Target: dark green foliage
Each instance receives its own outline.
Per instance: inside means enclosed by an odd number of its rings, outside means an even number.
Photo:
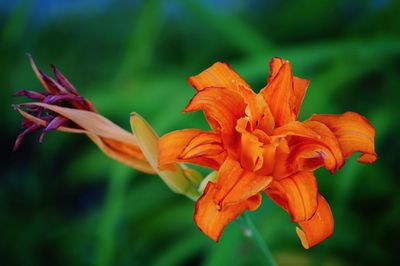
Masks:
[[[48,71],[47,64],[54,63],[85,96],[95,104],[99,112],[129,130],[129,112],[138,112],[151,123],[160,135],[175,129],[194,127],[207,129],[207,124],[200,113],[182,115],[181,111],[195,92],[186,82],[187,77],[198,73],[216,61],[228,61],[257,91],[265,84],[269,60],[273,55],[291,60],[294,74],[312,80],[301,111],[301,120],[314,113],[341,113],[348,110],[359,112],[369,119],[377,129],[376,144],[379,159],[374,165],[359,165],[352,156],[334,177],[321,169],[316,172],[321,192],[331,205],[335,220],[335,233],[330,239],[308,251],[302,248],[288,215],[265,197],[262,208],[250,214],[276,259],[281,265],[398,265],[400,261],[397,242],[400,237],[399,179],[400,169],[396,151],[400,149],[399,135],[400,63],[400,4],[395,0],[347,1],[225,1],[207,1],[170,1],[141,1],[133,5],[123,1],[104,8],[93,7],[50,14],[52,1],[21,1],[10,10],[0,10],[0,110],[2,119],[0,197],[0,265],[263,265],[263,256],[257,248],[241,234],[237,223],[229,224],[218,245],[206,238],[196,227],[192,219],[193,203],[169,191],[159,178],[138,173],[106,158],[86,137],[50,131],[40,146],[34,136],[28,136],[17,153],[10,152],[18,132],[20,118],[9,106],[19,100],[9,96],[21,88],[39,90],[40,86],[29,66],[25,52],[31,53],[41,68]]]

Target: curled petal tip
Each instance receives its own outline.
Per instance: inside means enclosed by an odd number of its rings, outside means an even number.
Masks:
[[[357,160],[358,162],[363,163],[371,163],[375,162],[378,158],[377,154],[375,153],[373,154],[364,154],[360,155],[358,159]]]
[[[26,54],[31,65],[35,68],[36,68],[36,65],[32,56],[30,53],[28,53]]]
[[[11,151],[16,152],[17,151],[19,147],[21,142],[21,139],[22,138],[18,137],[15,142],[13,148],[13,150]]]
[[[38,140],[39,143],[43,143],[43,140],[45,135],[47,131],[45,131],[43,130],[40,134]]]
[[[34,61],[32,55],[30,53],[26,53],[26,57],[27,55],[29,62],[30,60],[31,65],[33,63],[34,65]]]
[[[30,99],[42,101],[46,97],[45,94],[38,92],[25,90],[21,90],[12,94],[12,96],[16,97],[25,96]]]
[[[318,193],[318,206],[317,210],[311,219],[307,221],[299,222],[300,228],[296,228],[296,232],[299,237],[303,247],[307,249],[312,247],[318,244],[326,239],[332,235],[334,230],[334,223],[332,214],[329,205],[323,197]]]
[[[296,232],[298,236],[300,239],[302,245],[305,249],[309,249],[310,247],[310,246],[307,240],[305,233],[298,227],[296,227]]]
[[[11,94],[12,96],[17,97],[25,95],[24,94],[24,90],[20,90],[20,91],[15,92]]]

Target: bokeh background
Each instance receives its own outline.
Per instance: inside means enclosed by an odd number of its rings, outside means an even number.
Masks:
[[[42,90],[29,66],[26,53],[31,53],[41,68],[49,72],[48,64],[54,63],[84,95],[94,103],[100,113],[129,130],[129,112],[136,111],[147,119],[161,135],[175,129],[194,127],[208,129],[201,113],[181,114],[182,109],[195,92],[186,82],[188,76],[198,73],[217,61],[229,62],[257,91],[265,84],[268,71],[268,62],[273,55],[291,60],[295,75],[312,80],[301,111],[301,118],[305,119],[314,113],[342,113],[348,110],[359,112],[368,118],[377,129],[376,144],[379,159],[374,165],[359,165],[352,156],[334,177],[321,168],[317,173],[320,191],[330,203],[335,219],[335,232],[331,238],[310,250],[302,248],[287,214],[265,197],[262,207],[250,214],[279,264],[284,265],[399,265],[400,214],[399,165],[397,161],[399,149],[400,17],[400,1],[393,0],[323,1],[268,1],[188,0],[162,1],[60,0],[4,1],[0,2],[0,98],[1,132],[0,223],[0,265],[264,265],[263,255],[248,238],[244,237],[237,222],[230,224],[217,245],[205,237],[196,227],[192,219],[193,203],[181,196],[173,194],[156,176],[145,175],[114,162],[102,153],[84,136],[53,132],[47,134],[42,145],[37,143],[37,135],[28,137],[16,153],[11,152],[15,137],[19,132],[20,117],[9,106],[22,100],[10,97],[12,93],[22,88]]]

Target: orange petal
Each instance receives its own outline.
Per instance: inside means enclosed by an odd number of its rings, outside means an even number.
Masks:
[[[207,88],[198,92],[192,99],[184,110],[186,112],[190,112],[199,110],[203,110],[204,114],[212,129],[217,133],[222,135],[222,138],[226,147],[231,147],[235,141],[239,136],[235,129],[237,120],[245,115],[245,104],[241,96],[236,92],[228,89],[220,88]]]
[[[319,134],[306,126],[301,122],[295,121],[286,124],[280,127],[274,129],[273,133],[274,137],[299,136],[315,139],[319,139],[320,138]]]
[[[259,128],[265,130],[266,132],[270,132],[274,126],[274,121],[268,106],[262,96],[260,97],[251,90],[249,85],[228,65],[224,63],[218,62],[196,76],[194,76],[189,78],[189,82],[196,90],[200,91],[212,87],[224,88],[230,90],[235,91],[242,96],[247,106],[246,110],[247,114],[251,119],[252,123],[260,124]]]
[[[163,166],[178,162],[187,162],[200,165],[211,168],[217,171],[225,158],[225,152],[222,146],[221,139],[219,136],[213,133],[195,129],[186,129],[172,132],[165,135],[160,138],[158,144],[159,155],[158,159],[160,168],[163,169]]]
[[[288,166],[287,162],[290,151],[287,140],[282,138],[280,138],[277,146],[275,152],[274,164],[273,169],[273,174],[272,174],[274,178],[275,179],[279,180],[289,176],[297,172],[297,170],[295,170],[289,167]],[[272,143],[276,143],[276,140],[275,142]]]
[[[273,80],[278,74],[282,66],[288,62],[288,61],[285,60],[281,58],[277,57],[273,57],[269,63],[270,70],[270,74],[267,80],[270,84]]]
[[[243,85],[249,89],[249,86],[230,66],[224,63],[218,62],[210,67],[199,74],[188,79],[189,83],[197,90],[200,91],[210,87],[220,87],[229,89],[237,91],[239,85]]]
[[[267,145],[266,145],[262,148],[263,152],[262,157],[263,155],[263,162],[262,167],[258,170],[256,171],[257,175],[272,175],[275,163],[276,157],[277,144],[269,144]]]
[[[272,182],[272,178],[268,176],[259,176],[252,172],[246,170],[241,167],[240,163],[235,160],[228,157],[219,170],[215,188],[216,188],[213,199],[219,208],[222,209],[229,205],[236,204],[247,199],[252,196],[266,189],[266,187]]]
[[[344,156],[346,158],[355,152],[361,152],[362,154],[358,159],[359,162],[364,163],[372,163],[377,159],[377,155],[375,152],[374,144],[375,130],[366,118],[354,112],[347,112],[341,115],[314,115],[309,119],[313,121],[318,121],[326,125],[334,134],[337,138]]]
[[[270,64],[271,68],[271,75],[268,80],[269,80],[268,85],[261,90],[260,93],[264,98],[268,105],[275,120],[275,123],[278,127],[290,122],[296,120],[296,116],[293,110],[292,102],[294,96],[293,79],[291,67],[288,61],[284,61],[281,59],[273,58]]]
[[[294,113],[296,116],[297,117],[305,95],[307,89],[309,85],[309,80],[302,79],[297,77],[293,77],[293,90],[294,88],[293,109]]]
[[[270,108],[275,120],[276,126],[281,126],[289,122],[297,119],[298,112],[310,81],[299,78],[293,76],[290,64],[288,61],[274,57],[270,63],[270,75],[268,78],[268,85],[259,92],[265,99]]]
[[[255,129],[252,133],[248,133],[251,127],[249,117],[242,117],[237,122],[236,130],[241,134],[240,145],[237,158],[240,160],[242,166],[246,169],[250,171],[257,171],[261,168],[265,168],[264,167],[265,148],[264,150],[265,143],[270,143],[271,139],[265,132],[259,129]],[[261,172],[265,174],[265,171]],[[270,157],[267,158],[270,159]]]
[[[214,241],[218,241],[225,226],[230,222],[240,215],[243,211],[248,210],[254,210],[260,206],[261,202],[261,195],[257,194],[237,204],[228,206],[224,209],[220,209],[218,205],[216,205],[213,199],[215,193],[217,189],[215,183],[209,182],[206,187],[202,195],[196,203],[194,217],[196,223],[200,230]]]
[[[255,129],[252,133],[253,135],[258,136],[256,137],[260,140],[258,141],[265,143],[263,144],[268,144],[272,142],[272,140],[270,136],[264,131],[259,129]]]
[[[232,189],[218,205],[223,209],[229,206],[237,204],[244,201],[266,189],[271,183],[273,179],[271,176],[257,175],[251,172],[246,172],[235,185]]]
[[[323,241],[332,235],[334,228],[334,222],[332,214],[329,205],[323,197],[318,193],[318,207],[314,215],[310,220],[299,223],[301,229],[297,227],[296,232],[298,235],[304,248],[308,249],[309,248]]]
[[[325,166],[329,171],[333,172],[337,165],[337,162],[335,157],[332,153],[330,149],[326,146],[320,143],[313,141],[307,141],[303,140],[305,141],[300,141],[296,144],[290,147],[290,153],[287,158],[286,163],[287,167],[293,171],[313,171],[321,166]]]
[[[251,130],[259,129],[267,133],[267,134],[271,134],[273,129],[274,129],[275,123],[274,119],[268,105],[267,104],[261,94],[255,94],[251,89],[247,89],[243,88],[239,92],[242,96],[244,100],[247,105],[245,112],[250,121],[251,126]]]
[[[289,152],[278,152],[274,172],[274,177],[280,179],[288,176],[288,175],[297,171],[311,171],[316,169],[321,166],[324,166],[333,173],[335,169],[339,168],[343,165],[344,161],[339,144],[335,136],[328,127],[321,123],[316,121],[307,121],[302,123],[298,122],[292,122],[278,128],[273,132],[278,134],[278,136],[291,135],[293,136],[288,140]],[[273,139],[277,136],[273,136]]]
[[[241,133],[240,160],[241,164],[246,170],[251,171],[256,171],[260,169],[263,165],[263,143],[258,140],[257,136],[247,132]]]
[[[216,190],[213,197],[216,204],[220,205],[220,204],[227,195],[234,187],[238,183],[240,179],[246,171],[241,167],[239,162],[229,157],[227,157],[225,161],[222,165],[218,172],[218,175],[216,183]]]
[[[237,120],[236,128],[237,132],[242,133],[246,132],[250,132],[251,131],[251,127],[250,118],[246,116],[247,117],[243,117]]]
[[[311,172],[299,172],[291,176],[278,181],[279,180],[274,180],[270,186],[265,191],[267,195],[290,214],[293,222],[305,221],[312,218],[317,208],[317,183],[314,174]]]
[[[107,138],[104,138],[86,131],[86,135],[108,156],[114,160],[118,161],[128,166],[143,172],[151,174],[155,174],[155,172],[144,157],[140,150],[137,146]]]
[[[323,144],[328,148],[329,148],[331,152],[336,160],[336,168],[338,168],[342,167],[344,163],[344,159],[341,151],[339,143],[336,137],[330,129],[322,123],[321,123],[317,121],[306,121],[302,123],[307,127],[311,129],[319,135],[320,137],[317,141],[322,144]]]

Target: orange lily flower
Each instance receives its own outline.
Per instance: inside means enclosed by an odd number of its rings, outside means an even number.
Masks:
[[[218,62],[198,75],[189,78],[189,83],[198,91],[185,108],[184,113],[202,110],[212,130],[184,129],[165,134],[159,141],[159,167],[162,169],[175,162],[187,162],[210,168],[218,172],[217,180],[208,182],[201,197],[196,202],[194,219],[198,227],[214,241],[218,241],[225,226],[246,210],[255,210],[261,205],[261,193],[265,192],[272,200],[290,214],[292,221],[298,223],[297,233],[304,247],[308,248],[321,242],[333,233],[334,224],[330,207],[326,201],[318,192],[317,183],[313,171],[322,166],[332,173],[343,166],[345,159],[355,152],[361,152],[358,162],[371,163],[378,159],[374,149],[375,130],[368,120],[356,113],[349,112],[339,115],[314,115],[304,122],[297,121],[299,110],[310,81],[293,76],[291,67],[288,61],[274,57],[270,63],[270,74],[267,85],[257,94],[253,92],[248,84],[226,64]]]

